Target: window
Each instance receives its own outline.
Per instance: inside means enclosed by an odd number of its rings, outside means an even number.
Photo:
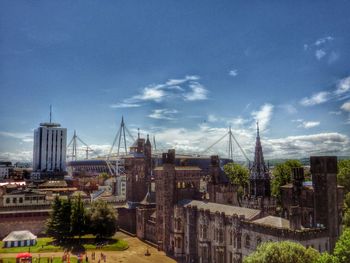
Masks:
[[[23,198],[21,196],[19,199],[19,203],[23,203]]]
[[[203,230],[203,238],[207,238],[208,234],[207,236],[207,227],[208,226],[204,225]]]
[[[13,198],[13,203],[17,203],[17,198]]]
[[[248,235],[246,235],[245,242],[245,247],[249,248],[250,246],[250,236]]]
[[[6,198],[6,203],[9,204],[10,202],[10,198]]]
[[[241,249],[241,234],[238,234],[237,237],[237,248],[240,249]]]

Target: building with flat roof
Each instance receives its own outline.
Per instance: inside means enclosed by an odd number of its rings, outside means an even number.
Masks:
[[[33,171],[31,177],[33,179],[37,179],[50,178],[54,177],[63,176],[66,170],[66,156],[67,134],[67,128],[61,128],[60,124],[51,122],[51,112],[50,114],[50,122],[46,123],[40,123],[40,127],[34,131],[33,163]]]

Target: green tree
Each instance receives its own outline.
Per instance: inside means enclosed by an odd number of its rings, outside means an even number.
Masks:
[[[237,190],[239,206],[240,204],[241,206],[241,201],[244,193],[244,189],[247,187],[249,180],[249,170],[246,168],[236,163],[231,162],[225,165],[224,166],[224,171],[225,173],[229,178],[232,184],[234,184],[238,185],[238,192]]]
[[[344,204],[344,213],[343,222],[344,226],[349,227],[350,227],[350,192],[345,195]]]
[[[282,242],[265,242],[260,245],[255,252],[250,255],[244,259],[244,263],[313,263],[319,258],[320,254],[315,249],[311,248],[306,248],[300,244],[288,241],[284,241]]]
[[[49,218],[46,223],[46,232],[47,234],[55,239],[59,239],[60,235],[59,230],[58,232],[60,221],[59,223],[60,217],[61,205],[61,201],[58,196],[56,196],[52,205],[52,210],[50,214]]]
[[[52,211],[46,225],[46,233],[50,236],[59,241],[61,241],[67,238],[71,237],[71,222],[70,218],[71,214],[71,204],[70,200],[60,200],[58,196],[56,196],[53,203],[52,207]]]
[[[86,233],[86,214],[84,206],[82,199],[80,195],[78,195],[78,197],[74,199],[73,204],[72,202],[71,222],[71,227],[72,235],[76,235],[80,237]]]
[[[301,161],[297,160],[287,160],[286,162],[276,165],[273,171],[273,177],[271,183],[271,192],[273,196],[277,198],[279,202],[281,197],[280,187],[291,182],[292,172],[292,168],[298,167],[302,167]]]
[[[326,252],[324,253],[322,253],[320,257],[317,259],[315,263],[339,263],[338,259],[332,255],[331,255]]]
[[[333,255],[338,259],[339,263],[349,263],[350,261],[350,228],[345,228],[345,229],[337,242],[334,250]]]
[[[337,180],[340,185],[344,186],[344,188],[345,194],[349,192],[350,192],[350,160],[342,160],[338,162],[338,169]]]
[[[61,207],[59,215],[59,218],[58,231],[60,235],[60,240],[63,240],[67,238],[72,237],[71,226],[71,211],[72,205],[71,207],[71,202],[68,198],[68,200],[62,200],[61,203]]]
[[[98,238],[100,238],[109,237],[114,235],[117,229],[116,225],[117,215],[115,209],[102,200],[99,200],[92,203],[90,211],[90,216],[89,216],[91,232]]]

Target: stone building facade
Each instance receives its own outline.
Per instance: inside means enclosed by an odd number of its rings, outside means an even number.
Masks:
[[[199,189],[196,182],[191,190],[194,198],[187,198],[190,194],[185,196],[178,192],[183,189],[177,187],[179,179],[176,167],[172,162],[175,151],[170,151],[164,155],[165,161],[163,167],[158,167],[155,172],[156,176],[156,237],[158,248],[184,262],[214,262],[218,263],[231,262],[242,262],[243,258],[253,252],[260,243],[266,241],[276,241],[289,240],[313,247],[321,252],[332,250],[340,232],[340,213],[329,213],[328,209],[320,210],[315,206],[313,210],[315,221],[312,225],[303,225],[299,217],[298,206],[294,204],[289,207],[290,213],[289,219],[266,214],[263,210],[209,202],[198,195]],[[333,181],[326,186],[331,196],[327,198],[328,205],[342,202],[342,196],[334,193],[337,186],[335,180],[336,174],[326,167],[334,167],[337,158],[329,157],[311,157],[312,171],[320,173],[314,175],[314,179],[320,176],[327,178],[326,182]],[[325,182],[320,182],[316,179],[314,183],[315,192],[319,194],[324,193],[325,189],[321,187]],[[195,178],[197,174],[193,173],[189,178]],[[316,223],[318,214],[319,221],[324,223]],[[142,238],[142,234],[138,233],[138,237]],[[318,167],[323,167],[320,171]],[[314,194],[314,198],[319,195]]]

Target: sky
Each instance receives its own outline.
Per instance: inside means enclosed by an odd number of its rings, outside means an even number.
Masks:
[[[129,1],[40,1],[2,0],[0,7],[0,159],[32,161],[33,130],[49,119],[49,104],[53,106],[53,120],[68,129],[68,143],[75,129],[79,137],[94,149],[94,155],[104,155],[110,148],[123,115],[127,126],[135,138],[139,127],[141,136],[155,136],[158,149],[176,148],[177,152],[227,155],[227,137],[208,151],[206,149],[225,134],[231,125],[233,134],[250,159],[253,155],[257,120],[259,124],[264,153],[267,158],[299,158],[314,155],[350,155],[350,0],[320,1],[171,1],[165,0]],[[235,159],[243,158],[239,147],[234,145]]]

